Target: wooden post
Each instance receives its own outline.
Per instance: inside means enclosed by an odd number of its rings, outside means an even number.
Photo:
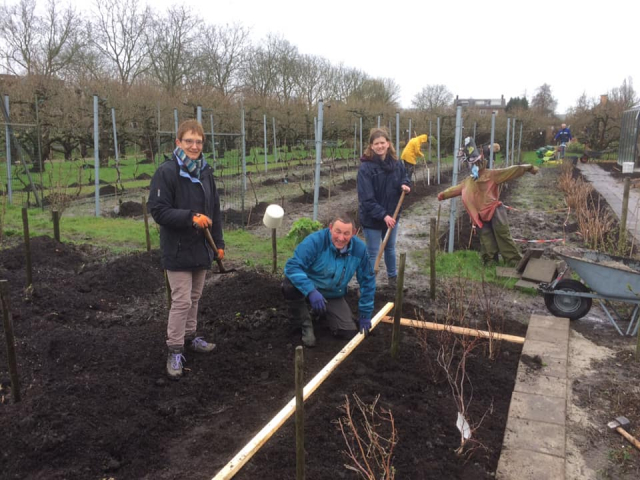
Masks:
[[[292,398],[269,422],[255,435],[253,439],[238,452],[216,475],[212,480],[230,480],[268,440],[278,428],[280,428],[289,417],[294,414],[296,399]],[[308,382],[304,389],[304,400],[308,399],[328,377],[342,362],[365,338],[363,334],[359,333],[337,354],[325,366],[315,377]],[[381,320],[394,306],[393,302],[388,302],[372,319],[372,330],[379,324]]]
[[[52,217],[54,233],[54,239],[58,242],[60,242],[60,236],[59,217],[59,213],[57,210],[53,210],[52,213]]]
[[[22,210],[23,230],[24,234],[24,239],[26,259],[26,268],[27,288],[32,285],[32,266],[30,244],[30,238],[27,207],[23,207]]]
[[[167,272],[168,271],[164,270],[164,274],[165,284],[167,295],[168,309],[170,310],[172,305],[171,294],[171,289],[170,284],[168,278]]]
[[[495,341],[502,341],[502,340],[514,343],[524,344],[525,338],[517,336],[486,331],[479,330],[471,328],[462,327],[431,322],[421,321],[403,318],[399,320],[402,326],[408,326],[414,328],[420,328],[438,331],[446,331],[458,334],[474,336],[481,338],[488,338]],[[391,324],[395,323],[395,318],[388,316],[382,317],[382,322]]]
[[[404,273],[406,257],[406,253],[401,253],[398,271],[396,294],[395,301],[394,320],[392,334],[391,356],[395,359],[399,350],[400,330],[400,320],[402,316]]]
[[[431,217],[430,222],[430,298],[435,301],[436,295],[436,257],[438,238],[437,240],[436,225],[436,219]]]
[[[624,185],[621,216],[619,238],[619,251],[625,251],[627,236],[627,224],[628,208],[630,188],[630,178],[627,176],[624,180]]]
[[[142,199],[142,203],[144,223],[146,240],[147,252],[151,252],[151,245],[149,227],[147,207],[147,205],[145,197],[143,195]]]
[[[295,352],[295,393],[296,400],[295,419],[296,441],[296,480],[305,480],[305,456],[304,433],[304,369],[304,365],[303,346],[297,346]]]
[[[436,247],[439,252],[439,237],[438,239],[439,233],[439,229],[441,214],[441,208],[442,204],[443,203],[439,202],[436,224]]]
[[[275,274],[277,270],[277,241],[276,230],[274,227],[272,230],[272,244],[273,260],[272,273]]]
[[[10,310],[9,293],[8,280],[0,280],[0,300],[2,304],[3,323],[6,341],[8,362],[10,374],[12,394],[15,403],[20,402],[21,398],[15,349],[15,342],[13,330],[12,321]]]

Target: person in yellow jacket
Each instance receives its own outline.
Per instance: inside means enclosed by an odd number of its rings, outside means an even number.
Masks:
[[[402,151],[401,158],[404,162],[408,177],[411,179],[413,175],[417,160],[417,158],[424,158],[424,155],[421,151],[421,145],[427,142],[428,138],[427,134],[422,134],[411,139]]]
[[[498,259],[499,252],[506,264],[515,265],[521,258],[519,250],[512,239],[509,227],[506,208],[499,199],[499,184],[521,177],[525,173],[538,174],[538,167],[530,164],[516,165],[507,168],[497,169],[491,169],[485,168],[488,148],[482,153],[476,148],[475,143],[471,137],[467,137],[459,155],[468,165],[472,174],[457,185],[453,186],[438,194],[438,200],[440,201],[458,196],[462,196],[462,201],[474,225],[479,228],[482,260],[486,264]],[[494,152],[499,151],[499,145],[494,143]]]

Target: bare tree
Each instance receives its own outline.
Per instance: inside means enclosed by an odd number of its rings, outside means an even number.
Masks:
[[[241,25],[235,24],[223,26],[209,26],[205,28],[202,36],[199,40],[198,53],[196,65],[195,78],[200,84],[212,86],[215,91],[225,96],[233,95],[237,92],[243,82],[241,77],[243,64],[249,55],[249,31]]]
[[[357,69],[345,67],[342,63],[336,67],[331,68],[328,81],[327,90],[330,97],[341,102],[345,102],[354,95],[368,77],[365,73]]]
[[[286,105],[292,100],[294,93],[294,89],[298,81],[298,75],[300,71],[300,55],[297,48],[288,41],[280,36],[269,35],[267,39],[276,55],[277,83],[276,96],[279,101]]]
[[[351,96],[350,101],[362,102],[374,106],[396,106],[398,102],[400,91],[399,86],[391,79],[379,79],[366,78],[362,82],[356,89]]]
[[[245,88],[248,93],[264,98],[270,97],[275,95],[277,87],[277,52],[273,49],[273,45],[267,43],[264,47],[260,46],[253,49],[245,69]]]
[[[35,0],[22,0],[19,4],[12,6],[0,5],[0,34],[3,42],[0,46],[0,52],[3,58],[5,68],[10,72],[17,75],[24,73],[28,75],[35,73],[36,68],[35,63],[37,38],[37,22],[35,12]]]
[[[322,99],[326,81],[326,73],[331,69],[328,61],[322,58],[309,55],[302,55],[299,59],[299,66],[300,70],[297,76],[297,87],[296,85],[297,96],[304,101],[309,112],[321,97]]]
[[[75,60],[75,56],[82,46],[84,41],[80,26],[80,17],[71,6],[62,7],[54,0],[48,0],[44,15],[40,16],[36,15],[36,0],[21,0],[17,5],[0,7],[0,54],[4,60],[5,68],[10,72],[17,75],[39,75],[47,78],[63,74]]]
[[[437,114],[453,104],[453,94],[449,91],[445,85],[439,84],[435,85],[428,85],[421,90],[412,100],[412,106],[417,109],[424,110],[432,114]]]
[[[535,111],[544,115],[551,115],[554,113],[558,103],[552,94],[551,87],[545,83],[537,89],[531,101],[531,108]]]
[[[191,13],[183,6],[176,6],[169,8],[164,16],[154,16],[150,23],[146,40],[152,72],[156,80],[172,95],[182,86],[187,75],[191,72],[196,60],[195,41],[202,28],[202,20]]]
[[[129,86],[135,81],[137,77],[148,69],[146,58],[148,51],[143,32],[148,28],[151,16],[151,12],[148,6],[141,10],[137,0],[96,0],[95,6],[97,10],[95,23],[91,25],[91,36],[90,41],[116,72],[115,76],[122,85]]]

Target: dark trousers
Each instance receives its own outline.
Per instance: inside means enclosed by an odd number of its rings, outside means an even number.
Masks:
[[[324,315],[331,331],[335,333],[340,330],[344,330],[353,331],[357,330],[357,325],[353,318],[351,310],[344,297],[327,299],[326,312]],[[303,295],[291,282],[286,276],[282,283],[282,289],[283,295],[288,305],[290,319],[294,325],[304,325],[307,321],[311,321],[307,299]]]

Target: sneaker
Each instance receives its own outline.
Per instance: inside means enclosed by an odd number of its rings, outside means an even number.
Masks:
[[[202,337],[195,337],[187,344],[189,349],[195,352],[202,353],[209,353],[216,348],[216,344],[206,342]]]
[[[186,359],[181,352],[174,352],[170,351],[167,358],[166,369],[167,367],[167,373],[170,379],[178,380],[183,374],[183,363]]]

